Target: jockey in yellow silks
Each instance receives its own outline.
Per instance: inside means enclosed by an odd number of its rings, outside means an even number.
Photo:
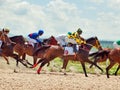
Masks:
[[[68,32],[68,38],[74,39],[75,40],[77,44],[81,45],[82,44],[86,44],[86,41],[84,40],[85,39],[80,36],[82,34],[82,30],[79,28],[76,32],[70,33],[72,32]]]
[[[76,32],[70,33],[72,32],[68,32],[68,35],[67,35],[69,39],[73,39],[76,43],[70,42],[68,42],[73,44],[73,51],[75,52],[75,56],[76,56],[77,48],[76,44],[81,45],[87,44],[86,43],[85,39],[80,36],[82,34],[82,30],[79,28]]]

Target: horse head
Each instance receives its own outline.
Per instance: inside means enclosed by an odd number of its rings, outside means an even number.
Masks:
[[[96,37],[91,37],[86,40],[86,43],[90,44],[94,46],[99,50],[103,50],[102,49],[101,45],[97,37],[95,36]]]
[[[43,43],[50,45],[57,45],[58,44],[57,41],[54,36],[52,36],[48,38],[43,40]]]

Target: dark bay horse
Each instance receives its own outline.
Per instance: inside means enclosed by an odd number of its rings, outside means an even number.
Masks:
[[[92,57],[93,55],[94,59],[98,58],[96,61],[97,62],[99,62],[99,59],[100,57],[102,61],[107,61],[105,60],[109,59],[110,63],[106,68],[106,74],[108,79],[109,77],[109,71],[114,65],[118,63],[118,66],[114,74],[117,75],[117,73],[120,68],[120,48],[115,48],[111,49],[105,49],[104,51],[104,49],[91,55]]]
[[[40,63],[41,63],[39,69],[38,67],[37,73],[40,74],[40,72],[43,66],[47,63],[54,59],[54,58],[59,57],[64,59],[63,62],[63,67],[65,70],[69,60],[76,60],[81,62],[86,78],[87,76],[87,75],[85,67],[85,62],[87,62],[91,64],[93,64],[98,67],[102,72],[103,70],[101,68],[88,59],[90,49],[91,49],[93,45],[99,49],[101,50],[102,48],[97,38],[98,37],[93,37],[91,38],[90,38],[86,40],[87,44],[86,45],[86,49],[80,48],[79,49],[76,56],[76,59],[74,55],[70,55],[64,56],[64,49],[62,47],[58,46],[52,46],[48,49],[47,49],[46,53],[45,53],[43,58],[39,60],[36,64],[34,64],[33,68],[34,68]],[[39,52],[39,49],[36,53],[36,56]]]

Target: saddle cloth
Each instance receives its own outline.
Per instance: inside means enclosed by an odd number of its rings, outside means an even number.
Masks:
[[[64,50],[64,55],[74,55],[73,47],[65,47]]]

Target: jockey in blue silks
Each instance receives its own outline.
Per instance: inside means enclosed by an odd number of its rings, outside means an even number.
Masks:
[[[41,37],[44,33],[44,31],[43,30],[39,30],[38,33],[32,33],[28,35],[28,43],[32,45],[34,47],[36,47],[36,45],[38,42],[41,46],[42,42],[39,38],[40,35]]]

